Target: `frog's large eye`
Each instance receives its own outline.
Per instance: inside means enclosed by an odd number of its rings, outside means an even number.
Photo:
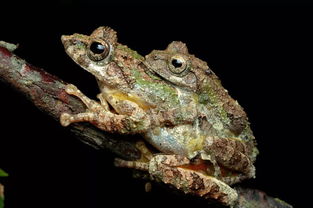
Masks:
[[[88,49],[89,47],[88,54],[89,58],[93,60],[94,61],[100,61],[106,58],[109,54],[110,50],[110,46],[104,41],[100,41],[101,40],[97,41],[93,41],[89,44]]]
[[[170,60],[169,67],[172,73],[173,72],[175,74],[180,74],[186,70],[187,66],[187,64],[184,58],[180,56],[177,55],[173,56]]]

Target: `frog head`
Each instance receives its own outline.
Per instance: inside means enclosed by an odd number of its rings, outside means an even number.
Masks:
[[[203,61],[191,54],[189,54],[186,44],[178,41],[174,41],[168,45],[168,47],[164,50],[154,50],[145,57],[145,64],[149,70],[156,74],[163,79],[181,88],[195,92],[198,96],[199,105],[204,105],[210,110],[211,116],[213,115],[220,120],[225,128],[222,129],[228,131],[237,136],[248,126],[247,116],[242,107],[229,95],[227,90],[225,90],[220,81],[213,71],[208,67],[207,63]]]
[[[105,86],[112,88],[127,87],[131,81],[125,79],[127,73],[129,73],[129,69],[133,67],[143,59],[141,56],[127,47],[122,45],[117,42],[117,36],[115,31],[108,27],[99,27],[89,36],[76,33],[72,35],[63,35],[61,38],[63,44],[66,52],[75,62],[87,71],[94,75],[96,78],[100,87]]]
[[[111,59],[117,40],[115,31],[107,27],[101,27],[96,30],[89,36],[76,33],[72,35],[62,35],[61,39],[64,46],[66,52],[75,62],[86,70],[91,73],[98,78],[103,77],[104,70],[102,69],[110,63]]]
[[[146,56],[146,60],[145,63],[147,67],[157,74],[163,78],[180,87],[188,89],[195,91],[197,90],[197,79],[196,74],[192,72],[195,69],[192,67],[198,67],[195,70],[204,70],[208,68],[205,62],[202,61],[189,54],[186,46],[183,42],[173,41],[164,51],[158,50],[153,50],[150,54]],[[197,64],[191,63],[197,61]]]

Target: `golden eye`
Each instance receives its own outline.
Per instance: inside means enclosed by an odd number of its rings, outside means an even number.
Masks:
[[[100,61],[106,58],[109,54],[110,50],[110,46],[104,41],[94,41],[90,43],[88,49],[89,47],[88,54],[89,58],[93,60],[94,61]]]
[[[176,55],[172,57],[169,64],[170,67],[169,67],[171,71],[172,72],[176,74],[180,74],[185,71],[186,67],[187,69],[187,64],[184,58],[180,56]]]

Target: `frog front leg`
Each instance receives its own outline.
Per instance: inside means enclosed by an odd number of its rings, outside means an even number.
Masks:
[[[115,165],[119,167],[124,167],[137,169],[141,170],[148,171],[151,176],[154,180],[161,181],[167,184],[170,184],[186,193],[197,195],[203,198],[216,200],[218,202],[228,206],[232,206],[236,203],[238,196],[237,192],[225,183],[219,180],[214,177],[203,174],[203,173],[186,168],[190,164],[190,160],[184,156],[178,155],[155,155],[149,162],[135,161],[127,161],[119,159],[115,159]]]
[[[110,111],[107,102],[101,95],[97,95],[101,102],[101,104],[93,100],[84,95],[76,86],[70,84],[66,86],[65,90],[68,94],[73,95],[79,98],[87,107],[86,112],[72,115],[73,114],[63,113],[60,118],[60,121],[63,126],[67,126],[71,124],[77,122],[89,122],[101,129],[105,131],[111,132],[124,133],[137,133],[146,130],[150,125],[150,120],[146,118],[145,112],[135,104],[130,102],[128,103],[132,109],[132,114],[128,115],[117,114]]]

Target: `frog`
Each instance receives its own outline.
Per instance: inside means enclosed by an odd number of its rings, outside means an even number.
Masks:
[[[200,150],[203,159],[207,157],[214,164],[219,163],[222,167],[243,173],[237,177],[224,178],[223,180],[230,184],[236,183],[246,178],[250,178],[255,176],[255,168],[253,164],[259,151],[256,147],[256,141],[250,126],[247,115],[244,110],[237,101],[230,97],[227,90],[222,86],[221,82],[214,72],[208,67],[207,63],[190,54],[185,43],[178,41],[172,41],[165,50],[154,50],[145,57],[145,64],[149,70],[175,86],[183,90],[193,92],[197,97],[197,118],[202,119],[193,125],[197,127],[194,131],[198,130],[204,132],[206,137],[201,144]],[[186,144],[186,138],[175,137],[182,143]],[[156,143],[163,138],[152,138],[152,143]],[[214,167],[218,170],[220,166],[216,165]],[[193,148],[187,144],[186,148]],[[208,157],[214,157],[213,160]],[[192,157],[187,155],[189,159]]]
[[[257,154],[256,143],[246,115],[241,106],[228,93],[222,86],[219,80],[205,62],[188,53],[186,45],[180,42],[174,41],[163,51],[155,50],[144,57],[126,46],[118,43],[116,32],[109,27],[99,27],[89,35],[76,34],[70,35],[63,35],[61,39],[66,52],[77,64],[90,73],[96,78],[100,92],[97,96],[99,102],[89,98],[85,95],[74,85],[68,84],[65,89],[66,93],[78,97],[87,107],[86,112],[76,114],[62,113],[60,117],[61,125],[66,126],[78,122],[89,122],[105,132],[124,134],[135,134],[140,136],[137,147],[142,153],[140,160],[128,161],[117,158],[115,162],[115,166],[132,168],[147,171],[153,180],[164,182],[188,193],[215,200],[223,205],[232,206],[237,202],[238,194],[230,185],[255,176],[255,168],[253,164]],[[152,145],[155,150],[146,147],[141,138]]]

